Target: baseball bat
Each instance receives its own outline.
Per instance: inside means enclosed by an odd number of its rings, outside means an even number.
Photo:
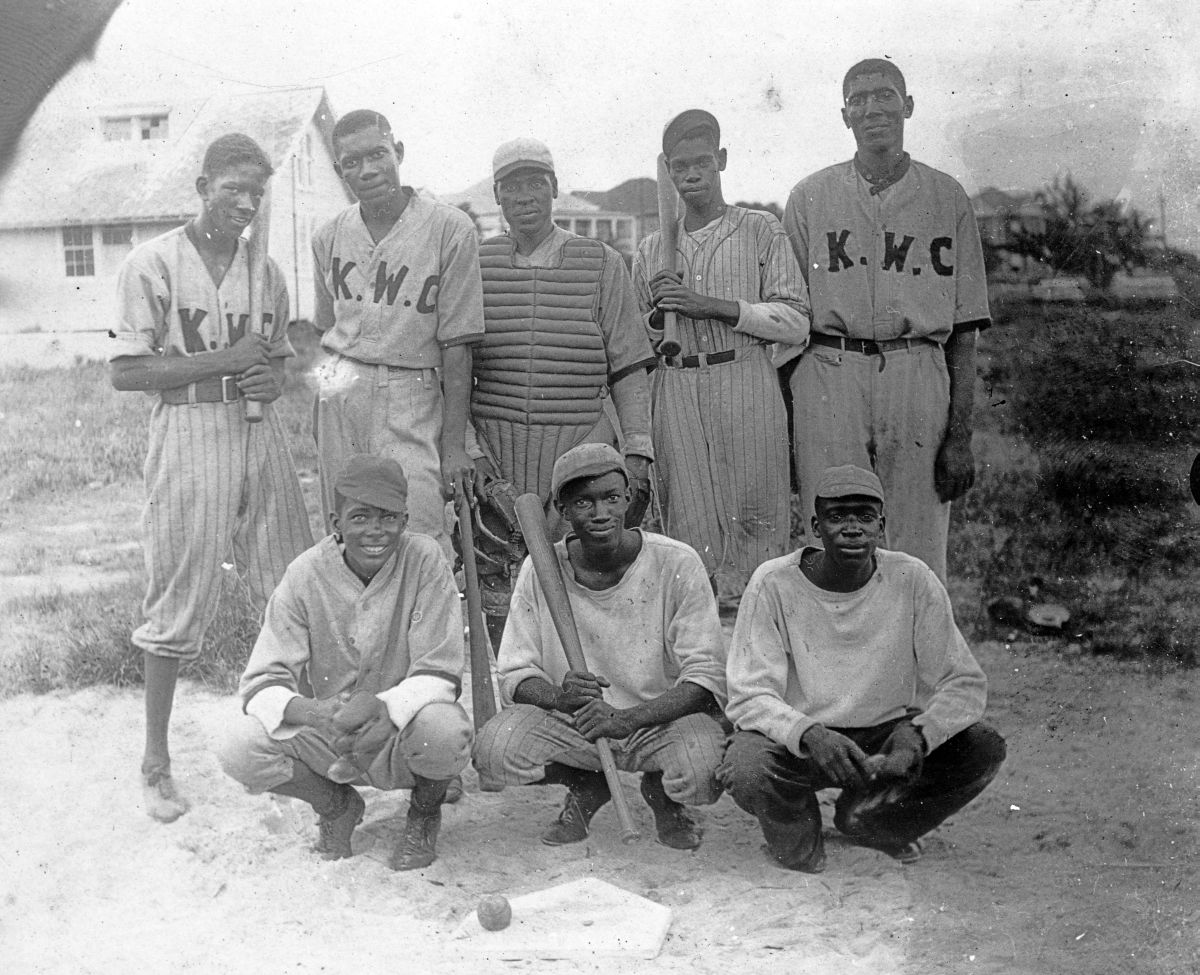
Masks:
[[[464,571],[469,634],[472,701],[474,724],[477,732],[496,714],[496,708],[492,679],[490,654],[483,616],[477,566],[475,560],[471,503],[467,493],[460,487],[457,493],[456,502]]]
[[[661,238],[660,242],[663,269],[674,272],[676,268],[676,257],[678,225],[678,197],[670,177],[665,154],[659,153],[657,164],[658,213]],[[663,323],[663,336],[658,345],[660,355],[671,357],[679,355],[682,350],[679,334],[677,314],[673,311],[665,311]]]
[[[249,316],[248,329],[262,330],[269,244],[270,194],[269,189],[263,196],[254,218],[249,245]],[[244,416],[246,421],[252,423],[261,422],[263,415],[262,403],[254,400],[244,400]]]
[[[540,586],[546,601],[555,628],[563,647],[570,669],[587,673],[588,669],[563,577],[549,538],[541,500],[535,494],[527,493],[518,498],[515,505],[517,518]],[[622,841],[628,844],[638,840],[640,834],[635,824],[624,792],[621,785],[608,740],[601,738],[596,741],[603,770],[619,820]]]

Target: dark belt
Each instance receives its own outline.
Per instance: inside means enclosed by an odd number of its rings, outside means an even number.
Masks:
[[[923,345],[940,345],[936,341],[924,338],[898,339],[878,341],[850,338],[819,333],[810,333],[810,344],[835,348],[867,355],[880,355],[891,351]]]
[[[708,354],[703,353],[694,355],[688,355],[677,357],[659,357],[662,363],[672,368],[696,368],[708,365],[716,365],[734,361],[737,357],[737,350],[725,350],[725,351]]]
[[[184,386],[161,391],[161,401],[168,405],[184,405],[194,403],[232,403],[243,397],[236,384],[238,377],[230,375],[218,377],[213,377]]]

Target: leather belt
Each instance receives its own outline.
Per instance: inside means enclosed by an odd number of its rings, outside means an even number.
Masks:
[[[661,362],[671,368],[695,368],[732,362],[737,358],[737,351],[732,349],[714,353],[704,353],[674,357],[660,357]]]
[[[183,386],[161,391],[161,402],[170,405],[183,405],[199,403],[232,403],[242,398],[242,394],[236,385],[237,376],[227,375],[203,380]]]
[[[940,345],[935,340],[923,338],[885,340],[880,341],[859,339],[815,333],[810,334],[810,344],[835,348],[867,355],[880,355],[891,351],[925,345]]]

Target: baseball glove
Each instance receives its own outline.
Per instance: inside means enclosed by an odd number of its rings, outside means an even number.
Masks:
[[[516,490],[509,481],[488,477],[482,490],[477,490],[472,508],[473,516],[474,555],[478,572],[483,610],[486,615],[507,615],[513,579],[527,553],[515,513]],[[463,558],[460,535],[455,533],[454,544],[459,557]]]
[[[652,497],[651,487],[649,478],[630,477],[630,485],[632,497],[626,512],[624,523],[626,528],[636,528],[640,526]]]

